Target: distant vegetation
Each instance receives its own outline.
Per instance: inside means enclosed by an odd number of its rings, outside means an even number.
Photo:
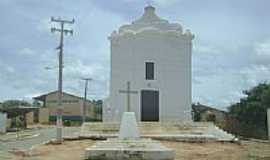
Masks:
[[[13,108],[17,108],[19,106],[31,106],[31,104],[29,102],[21,100],[5,100],[0,106],[0,110],[9,110],[9,114],[8,116],[13,119],[11,125],[12,129],[13,127],[18,128],[26,128],[26,123],[24,115],[19,111]],[[13,110],[10,110],[11,109]]]
[[[4,101],[1,106],[2,109],[13,108],[20,106],[31,106],[31,104],[29,102],[20,100],[6,100],[8,101]]]
[[[267,108],[270,108],[270,83],[261,83],[258,85],[248,90],[242,92],[247,96],[243,98],[241,98],[239,103],[234,104],[229,107],[229,113],[233,116],[235,117],[239,124],[239,127],[237,133],[240,135],[248,137],[261,138],[266,139],[267,137]]]

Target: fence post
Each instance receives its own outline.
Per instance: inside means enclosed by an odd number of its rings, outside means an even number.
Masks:
[[[267,111],[267,123],[268,133],[268,137],[270,143],[270,108],[268,108]]]

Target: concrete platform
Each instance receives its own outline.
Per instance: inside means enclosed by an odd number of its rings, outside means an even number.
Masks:
[[[138,127],[139,131],[142,138],[150,138],[160,140],[164,140],[185,141],[189,142],[220,141],[227,141],[231,142],[236,140],[235,136],[219,128],[210,122],[172,122],[168,123],[160,122],[139,122]],[[95,139],[101,139],[114,138],[118,137],[120,128],[120,123],[104,123],[98,122],[100,123],[84,123],[81,129],[80,138]]]
[[[106,141],[98,142],[96,145],[89,148],[86,148],[85,153],[85,159],[92,160],[173,160],[175,156],[175,152],[173,150],[163,146],[160,142],[149,139],[135,139],[131,140],[131,139],[127,140],[115,139],[109,139]]]

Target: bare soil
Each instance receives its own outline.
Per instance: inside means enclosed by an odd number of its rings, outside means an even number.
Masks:
[[[270,143],[263,143],[251,141],[242,141],[241,144],[229,143],[214,142],[204,143],[191,143],[177,142],[161,141],[166,146],[175,149],[176,153],[176,160],[270,160]],[[82,160],[84,155],[84,149],[96,143],[92,140],[79,140],[77,141],[67,141],[60,145],[51,145],[53,144],[46,145],[42,145],[34,149],[27,153],[21,154],[20,153],[16,154],[14,153],[15,157],[14,160],[68,160]]]

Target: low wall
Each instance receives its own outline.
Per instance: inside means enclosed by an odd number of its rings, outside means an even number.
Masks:
[[[26,114],[26,119],[27,125],[30,125],[34,124],[34,112],[30,112]]]
[[[6,125],[7,121],[6,123],[7,119],[7,114],[5,113],[0,113],[0,133],[3,133],[1,134],[6,133]]]
[[[38,113],[39,117],[38,120],[39,118],[39,123],[44,124],[49,124],[49,109],[47,108],[40,108],[39,111],[39,115]]]
[[[6,124],[6,128],[9,129],[11,128],[12,123],[12,119],[7,119]]]

